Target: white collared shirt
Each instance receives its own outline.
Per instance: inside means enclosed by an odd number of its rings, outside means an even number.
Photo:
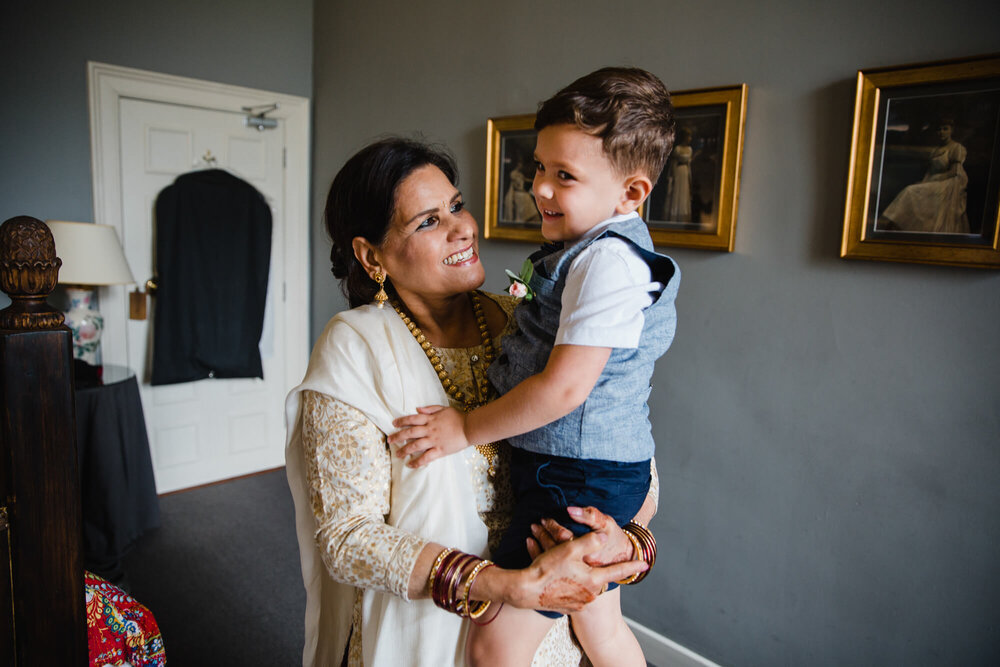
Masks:
[[[566,344],[618,348],[637,348],[644,323],[644,310],[654,302],[652,293],[663,288],[661,283],[652,281],[649,267],[628,242],[616,237],[609,237],[592,243],[573,260],[569,268],[562,296],[560,322],[555,344]],[[600,223],[586,233],[577,243],[584,242],[599,235],[616,223],[635,217],[634,213],[613,217]]]

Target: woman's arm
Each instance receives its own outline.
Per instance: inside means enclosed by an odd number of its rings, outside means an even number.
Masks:
[[[625,578],[646,569],[645,564],[638,561],[630,561],[595,567],[587,563],[590,557],[598,553],[608,539],[606,535],[595,532],[555,546],[533,562],[531,566],[522,570],[505,569],[494,566],[484,569],[476,579],[470,594],[471,599],[506,603],[519,608],[544,609],[566,613],[578,611],[597,596],[607,583]],[[410,578],[409,599],[430,598],[429,582],[431,566],[445,547],[429,542],[421,552]]]
[[[524,572],[505,570],[491,567],[481,575],[483,583],[478,580],[473,591],[475,599],[493,599],[521,607],[540,592],[539,587],[543,587],[544,576]],[[632,543],[614,521],[593,508],[575,508],[581,510],[579,518],[596,532],[606,535],[598,544],[597,550],[579,556],[583,563],[599,568],[605,565],[633,561],[636,557]],[[574,539],[573,533],[553,520],[545,519],[544,526],[532,527],[537,539],[527,547],[533,558],[537,559],[542,553]],[[430,569],[435,559],[444,547],[435,543],[428,543],[421,552],[410,582],[410,599],[426,598],[430,596],[428,583]],[[659,483],[655,457],[650,462],[650,488],[644,502],[633,519],[646,526],[657,512],[659,493]],[[597,574],[602,584],[619,579],[607,579],[611,572],[603,570],[595,570],[587,575]],[[573,586],[567,585],[559,590],[564,595],[571,593]],[[548,571],[556,566],[543,563]],[[563,554],[561,558],[572,558],[573,554]],[[574,603],[573,612],[578,609]]]
[[[578,611],[603,591],[606,584],[623,579],[648,568],[642,561],[629,561],[598,567],[587,565],[588,556],[599,553],[608,537],[600,532],[593,532],[554,547],[537,557],[527,569],[513,570],[490,567],[482,571],[471,590],[470,596],[474,599],[506,602],[520,608],[549,610],[567,613]]]
[[[311,505],[317,522],[316,542],[327,570],[335,580],[362,588],[385,591],[409,598],[411,573],[426,549],[426,540],[385,523],[390,501],[391,460],[381,431],[358,410],[340,401],[316,392],[306,391],[302,395],[302,438]]]
[[[383,434],[358,410],[322,394],[307,391],[303,393],[302,435],[312,507],[318,523],[316,538],[326,568],[335,580],[362,588],[390,592],[406,599],[429,598],[428,582],[431,566],[444,547],[384,523],[389,510],[391,465]],[[625,563],[608,568],[593,568],[584,562],[585,555],[598,551],[608,537],[593,535],[566,546],[524,570],[504,570],[491,566],[476,579],[475,591],[497,601],[523,607],[575,611],[600,591],[604,584],[642,570],[634,563]]]

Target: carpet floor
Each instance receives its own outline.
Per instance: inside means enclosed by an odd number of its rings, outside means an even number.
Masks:
[[[305,603],[294,524],[294,508],[283,468],[278,470],[160,497],[161,527],[142,536],[123,561],[126,589],[151,610],[159,623],[170,667],[230,666],[273,667],[300,665]]]

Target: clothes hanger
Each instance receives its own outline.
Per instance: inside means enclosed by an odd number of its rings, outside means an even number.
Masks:
[[[190,173],[201,171],[216,170],[223,171],[245,182],[252,184],[250,179],[232,169],[218,164],[218,159],[209,148],[199,160],[194,163],[193,168]],[[270,196],[262,192],[258,190],[270,206],[274,207],[274,199]]]

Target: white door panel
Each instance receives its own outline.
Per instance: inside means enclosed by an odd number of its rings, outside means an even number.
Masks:
[[[123,98],[120,103],[122,242],[130,267],[140,284],[155,274],[155,202],[157,194],[180,175],[193,169],[215,167],[227,170],[252,184],[264,195],[271,208],[273,223],[271,260],[264,335],[261,342],[264,379],[206,379],[195,382],[155,387],[149,385],[153,305],[149,320],[127,322],[127,362],[138,374],[152,452],[157,490],[162,493],[282,465],[284,440],[283,401],[288,389],[285,371],[286,306],[282,299],[285,251],[284,244],[284,125],[265,132],[244,126],[242,113]]]

